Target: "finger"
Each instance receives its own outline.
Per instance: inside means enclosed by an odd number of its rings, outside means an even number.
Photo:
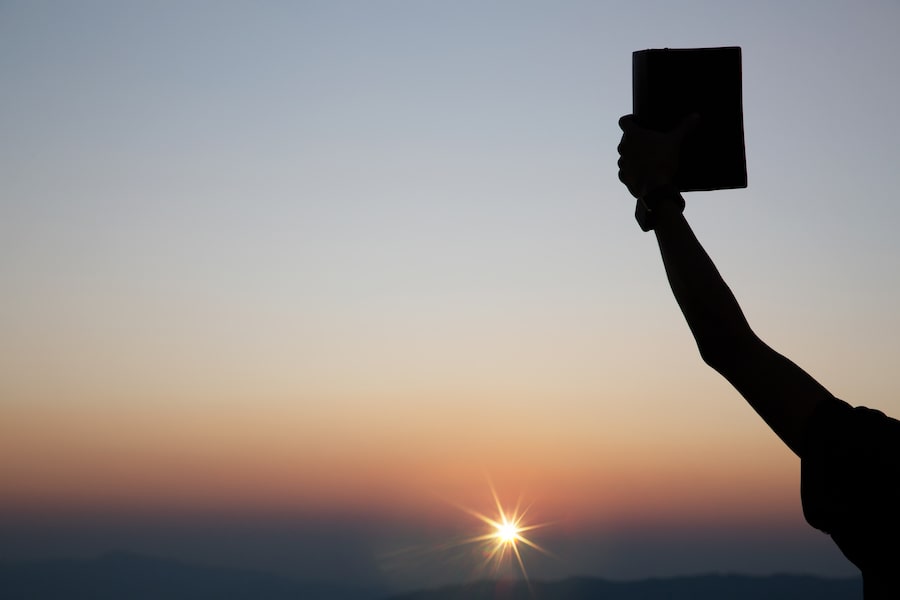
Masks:
[[[619,170],[618,175],[620,182],[624,184],[631,194],[636,196],[636,192],[638,188],[637,182],[631,177],[629,177],[627,170]]]
[[[621,117],[618,122],[619,127],[625,132],[632,130],[636,127],[634,120],[633,115],[629,114]]]
[[[623,133],[617,146],[617,152],[621,155],[627,152],[628,146],[628,140],[629,136],[627,133]]]

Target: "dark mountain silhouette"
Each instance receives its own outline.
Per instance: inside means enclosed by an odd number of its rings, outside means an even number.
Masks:
[[[248,570],[192,565],[173,560],[150,557],[124,552],[113,552],[94,559],[37,561],[22,563],[0,563],[0,597],[4,600],[221,600],[370,600],[385,596],[385,591],[357,588],[337,584],[300,581],[272,574]]]
[[[422,591],[391,596],[389,600],[726,600],[859,600],[862,596],[862,583],[860,578],[833,579],[796,575],[776,575],[761,577],[713,574],[684,577],[652,579],[622,582],[591,578],[571,578],[556,582],[497,582],[485,581],[471,584],[445,587],[437,590]]]
[[[383,590],[358,588],[342,584],[308,582],[256,571],[204,566],[116,551],[94,559],[50,560],[23,562],[0,562],[0,597],[4,600],[191,600],[555,600],[787,600],[857,600],[863,596],[860,578],[831,579],[794,575],[759,577],[732,575],[707,575],[622,582],[591,578],[572,578],[554,582],[484,581],[388,596]]]

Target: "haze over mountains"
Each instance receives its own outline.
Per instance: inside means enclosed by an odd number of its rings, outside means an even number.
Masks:
[[[747,576],[714,574],[629,581],[613,581],[595,578],[570,578],[558,581],[481,581],[432,589],[391,594],[388,590],[356,587],[349,583],[301,581],[263,572],[198,565],[116,551],[93,559],[49,560],[26,562],[0,562],[0,596],[6,600],[138,600],[164,598],[171,600],[455,600],[588,600],[708,600],[726,598],[733,600],[789,600],[811,598],[822,600],[849,600],[861,597],[861,581],[857,578],[832,579],[800,575]]]

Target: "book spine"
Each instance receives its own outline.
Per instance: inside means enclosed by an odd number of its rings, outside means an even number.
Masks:
[[[632,113],[637,123],[644,127],[649,127],[650,123],[648,122],[651,111],[650,100],[652,97],[650,88],[650,79],[649,75],[650,65],[650,53],[646,51],[637,51],[633,52],[632,63],[632,89],[633,104]]]

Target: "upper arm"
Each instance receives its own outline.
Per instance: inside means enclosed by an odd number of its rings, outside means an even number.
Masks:
[[[805,434],[812,414],[820,402],[833,396],[823,386],[797,365],[771,348],[752,333],[742,342],[730,344],[731,350],[716,362],[710,364],[729,381],[773,430],[797,455],[802,457]]]

